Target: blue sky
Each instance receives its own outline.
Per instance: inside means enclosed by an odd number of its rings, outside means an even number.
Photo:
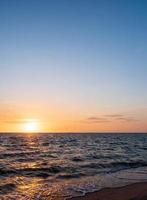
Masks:
[[[49,111],[51,107],[64,108],[65,112],[64,115],[73,118],[85,117],[105,114],[126,113],[133,114],[135,118],[140,118],[146,121],[145,111],[147,107],[147,78],[147,22],[147,0],[43,0],[27,0],[23,1],[17,0],[0,0],[0,22],[1,26],[0,37],[0,99],[1,107],[6,103],[11,105],[20,106],[21,113],[29,104],[46,105]]]

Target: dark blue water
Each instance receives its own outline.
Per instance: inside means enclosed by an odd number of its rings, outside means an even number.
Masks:
[[[123,185],[130,183],[147,180],[147,134],[0,134],[0,199],[13,199],[24,200],[39,199],[43,200],[46,199],[61,199],[68,198],[73,196],[82,195],[86,192],[97,190],[103,187]]]

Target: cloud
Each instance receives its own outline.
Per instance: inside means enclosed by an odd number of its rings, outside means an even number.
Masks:
[[[96,120],[100,121],[106,119],[102,117],[94,117],[96,116],[87,118],[87,120],[94,121],[92,120]]]
[[[104,117],[101,117],[93,116],[94,117],[90,117],[83,121],[90,123],[104,123],[109,122],[111,121]]]
[[[121,114],[106,114],[108,115],[96,116],[92,116],[85,119],[84,122],[89,123],[104,123],[117,121],[124,122],[133,122],[140,121],[138,120],[133,117],[131,117],[127,115]]]
[[[127,117],[123,116],[125,117],[117,117],[116,120],[122,121],[131,122],[140,121],[136,119],[131,117]]]
[[[119,114],[108,114],[103,116],[107,117],[114,118],[120,117],[123,117],[125,115]]]
[[[109,115],[105,115],[105,117],[109,117],[110,120],[110,118],[118,121],[124,121],[129,122],[138,121],[140,120],[138,120],[133,117],[127,116],[129,115],[119,114],[107,114]]]

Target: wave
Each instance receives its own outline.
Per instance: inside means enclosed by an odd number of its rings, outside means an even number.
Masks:
[[[35,155],[39,155],[37,154],[41,152],[39,151],[27,151],[29,152],[25,151],[27,152],[16,152],[10,153],[12,152],[8,153],[4,153],[0,154],[0,159],[3,159],[8,157],[12,158],[10,157],[14,157],[21,156],[19,157],[26,156],[32,155],[30,156]]]
[[[57,178],[61,179],[65,179],[78,178],[82,176],[86,176],[86,174],[82,173],[70,173],[72,174],[66,173],[62,173],[58,175]]]
[[[147,166],[147,162],[140,161],[138,162],[121,162],[103,163],[94,163],[84,164],[77,167],[61,166],[42,167],[30,168],[11,169],[1,168],[0,171],[0,175],[3,176],[20,176],[39,177],[46,178],[53,175],[58,174],[56,177],[61,179],[78,178],[82,176],[97,175],[95,174],[106,173],[113,173],[122,170],[124,170],[132,168],[144,167]],[[90,171],[87,169],[91,169],[95,171]]]
[[[103,163],[90,163],[82,165],[81,164],[81,168],[86,168],[101,169],[107,169],[105,168],[109,169],[109,172],[113,172],[121,170],[126,169],[134,168],[143,167],[147,166],[147,162],[143,161],[135,161],[137,162],[131,161],[133,162],[119,162]]]
[[[3,176],[17,176],[15,175],[24,176],[31,176],[31,177],[35,176],[39,176],[45,178],[43,177],[53,176],[51,175],[56,174],[62,172],[72,173],[70,174],[72,174],[74,170],[74,168],[66,167],[56,166],[52,166],[50,167],[30,168],[13,169],[9,169],[1,168],[0,171],[0,175]]]

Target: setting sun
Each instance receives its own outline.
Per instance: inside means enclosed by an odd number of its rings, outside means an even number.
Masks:
[[[29,119],[31,120],[27,120],[24,124],[23,129],[24,132],[39,132],[39,125],[38,121],[34,119]]]

